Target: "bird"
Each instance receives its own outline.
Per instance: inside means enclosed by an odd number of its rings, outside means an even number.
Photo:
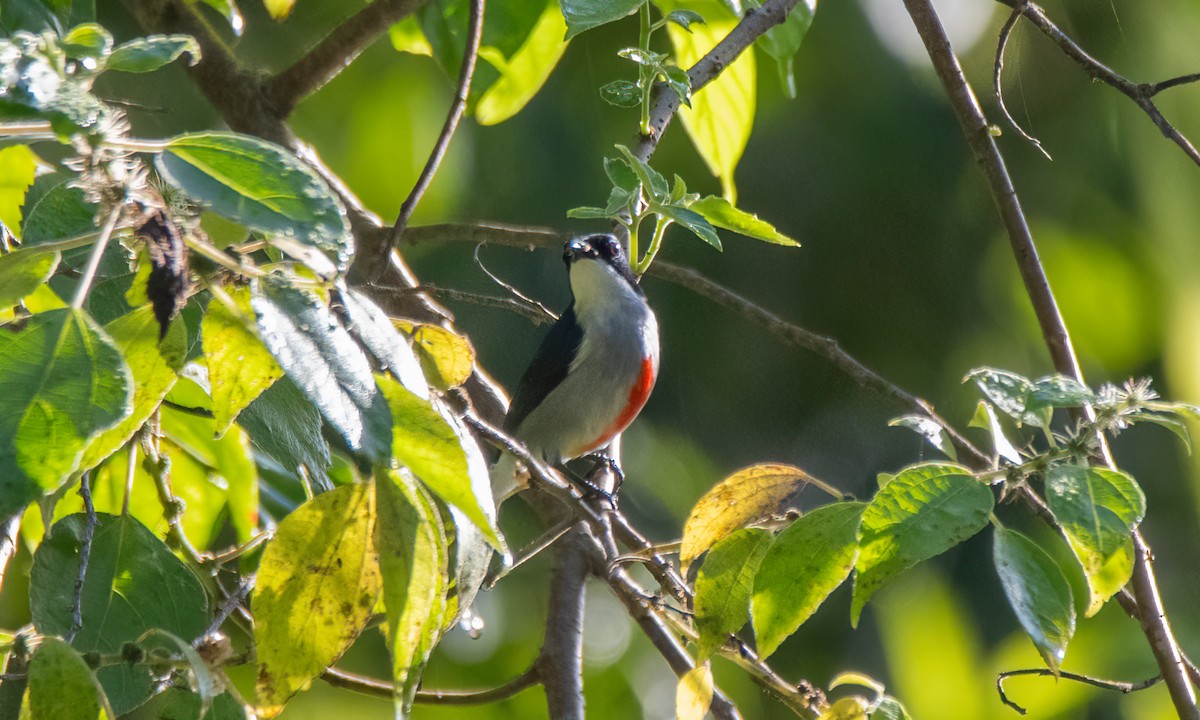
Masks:
[[[618,238],[606,233],[573,238],[564,245],[563,258],[567,270],[572,301],[544,338],[518,384],[503,425],[506,432],[523,442],[532,454],[554,465],[595,453],[608,446],[634,421],[648,400],[658,375],[660,350],[658,323]],[[514,461],[499,461],[493,471],[494,493],[499,503],[524,488],[518,481]],[[604,458],[616,471],[618,480],[623,476],[610,456]]]

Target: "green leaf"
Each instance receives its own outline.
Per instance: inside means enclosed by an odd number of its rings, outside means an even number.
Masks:
[[[1139,412],[1127,415],[1123,419],[1132,422],[1149,422],[1165,428],[1174,433],[1183,444],[1188,455],[1192,454],[1192,444],[1190,430],[1188,423],[1180,418],[1162,414],[1146,412]]]
[[[117,653],[125,642],[133,642],[154,627],[184,638],[199,638],[208,624],[208,600],[198,579],[153,533],[132,517],[99,513],[81,598],[82,626],[72,644],[78,650],[86,652]],[[30,605],[33,621],[39,633],[64,635],[70,630],[74,589],[86,518],[76,513],[55,524],[35,554],[30,580]],[[120,665],[101,668],[96,674],[116,714],[124,714],[151,695],[153,681],[146,665]]]
[[[43,639],[30,660],[28,683],[29,708],[32,718],[51,720],[96,720],[101,711],[101,694],[91,670],[77,651],[64,641],[55,637],[48,637]]]
[[[932,445],[953,461],[957,461],[957,452],[946,430],[939,424],[927,416],[919,415],[905,415],[889,421],[889,427],[903,427],[911,430],[922,436]]]
[[[302,466],[312,478],[324,478],[331,465],[331,458],[328,445],[321,433],[322,420],[319,412],[296,385],[288,377],[283,377],[272,385],[249,405],[239,416],[238,423],[246,432],[255,450],[268,456],[291,473],[298,474]]]
[[[690,31],[691,23],[698,23],[703,24],[705,21],[702,15],[696,12],[689,10],[675,10],[670,12],[665,16],[664,20],[678,25],[684,29]]]
[[[88,444],[79,466],[82,471],[94,467],[128,441],[158,407],[176,380],[185,363],[186,349],[186,329],[180,319],[172,323],[160,342],[158,322],[151,306],[146,305],[108,324],[105,329],[129,366],[133,381],[132,408],[130,413],[115,426],[98,435]]]
[[[216,10],[226,21],[229,25],[235,36],[240,36],[244,28],[244,20],[234,0],[197,0]]]
[[[886,695],[881,701],[876,709],[871,715],[872,720],[913,720],[906,709],[899,701],[894,698]]]
[[[219,510],[224,499],[228,499],[229,519],[235,530],[239,542],[245,542],[257,530],[258,508],[258,473],[247,437],[236,427],[218,437],[213,420],[184,413],[167,406],[161,414],[162,431],[202,467],[199,473],[193,473],[192,483],[223,488],[227,491],[214,499]]]
[[[100,25],[93,23],[85,23],[72,28],[63,39],[62,46],[70,58],[88,58],[101,60],[112,51],[113,39],[110,33]]]
[[[25,247],[86,234],[96,231],[95,218],[97,207],[86,202],[81,189],[68,185],[67,177],[55,175],[46,175],[35,180],[26,195],[24,206],[25,217],[21,229],[21,238]]]
[[[1075,608],[1070,586],[1064,574],[1052,557],[1029,538],[1016,531],[997,526],[995,530],[993,552],[995,565],[1007,598],[1019,621],[1050,668],[1057,673],[1075,629]]]
[[[654,209],[659,213],[684,227],[713,247],[718,250],[722,250],[722,244],[713,227],[705,218],[698,213],[690,209],[676,206],[665,205]]]
[[[662,72],[665,77],[667,85],[677,94],[684,106],[691,108],[692,87],[690,79],[686,71],[676,66],[671,65],[662,67]]]
[[[603,85],[599,90],[601,97],[608,103],[617,107],[630,108],[640,106],[642,99],[642,91],[637,83],[627,80],[616,80]]]
[[[64,136],[95,125],[105,111],[104,106],[89,92],[93,76],[88,66],[97,66],[105,52],[105,40],[111,42],[103,28],[93,24],[78,28],[75,37],[78,43],[61,46],[32,33],[17,33],[9,37],[0,37],[0,76],[5,90],[0,96],[0,119],[15,120],[47,120],[58,135]],[[72,72],[68,73],[64,53],[81,60],[80,64],[70,63]]]
[[[610,213],[604,208],[592,207],[585,206],[569,209],[566,217],[574,219],[606,219],[610,217]]]
[[[779,534],[763,559],[756,577],[751,605],[751,614],[759,656],[764,659],[772,655],[782,642],[812,616],[824,601],[849,575],[858,553],[858,528],[866,503],[843,502],[820,507],[809,512]]]
[[[266,278],[252,284],[252,305],[257,316],[258,334],[284,370],[346,442],[350,449],[362,455],[373,465],[385,463],[391,458],[392,420],[387,403],[376,386],[369,361],[349,334],[315,293],[294,287],[277,278]]]
[[[986,367],[973,370],[964,378],[975,382],[985,396],[996,408],[1013,418],[1020,424],[1041,428],[1048,426],[1053,408],[1077,407],[1094,401],[1094,394],[1089,388],[1070,378],[1060,375],[1049,376],[1032,381],[1015,373]]]
[[[6,517],[47,491],[56,488],[76,467],[88,439],[115,424],[128,414],[132,382],[127,365],[106,334],[83,311],[64,309],[34,315],[18,332],[0,332],[0,516]]]
[[[872,594],[899,573],[923,560],[936,556],[975,534],[986,525],[994,502],[990,489],[971,475],[969,470],[958,465],[930,463],[907,467],[876,494],[864,511],[859,530],[859,547],[851,611],[852,625],[857,626],[862,609]]]
[[[255,614],[254,640],[257,653],[257,711],[264,717],[276,717],[288,700],[343,654],[366,626],[382,590],[377,547],[375,543],[375,493],[370,485],[353,484],[340,486],[305,503],[281,521],[260,562],[253,599]]]
[[[200,323],[205,362],[211,387],[212,406],[217,433],[223,433],[244,409],[283,375],[283,370],[259,338],[255,330],[255,316],[252,308],[249,288],[245,286],[229,286],[224,289],[236,306],[236,310],[213,298]]]
[[[763,464],[749,467],[732,474],[705,493],[693,507],[684,525],[680,554],[680,560],[685,571],[691,562],[721,539],[740,529],[782,510],[813,478],[797,467],[779,464]]]
[[[58,266],[60,255],[57,251],[46,251],[33,247],[19,249],[0,256],[0,311],[12,308],[16,303],[48,280]]]
[[[447,574],[447,541],[436,510],[411,480],[393,471],[378,474],[375,485],[378,509],[377,542],[379,550],[389,649],[392,656],[396,707],[402,716],[410,711],[420,676],[420,668],[424,665],[441,629],[440,609],[445,610],[445,596],[449,581]]]
[[[1086,386],[1071,378],[1061,375],[1053,375],[1041,378],[1034,382],[1026,402],[1025,412],[1036,412],[1044,408],[1066,408],[1079,407],[1095,400],[1095,394]]]
[[[394,49],[399,52],[433,57],[433,50],[423,31],[419,20],[416,14],[411,14],[389,27],[389,39]]]
[[[1090,594],[1086,617],[1094,615],[1112,595],[1119,591],[1131,578],[1135,552],[1130,534],[1143,519],[1145,512],[1145,496],[1133,477],[1118,471],[1069,465],[1059,465],[1051,468],[1046,474],[1046,501],[1062,529],[1087,578]]]
[[[245,720],[245,713],[241,705],[228,691],[214,698],[206,714],[199,694],[177,687],[170,687],[155,696],[128,715],[123,716],[122,720]]]
[[[813,20],[817,4],[816,0],[804,0],[797,4],[783,23],[770,29],[757,40],[757,45],[775,60],[780,82],[787,97],[795,99],[797,95],[794,76],[794,56],[800,48]]]
[[[349,322],[348,327],[350,331],[375,358],[381,367],[387,370],[410,392],[422,398],[429,398],[429,388],[422,368],[407,338],[398,331],[384,311],[363,293],[357,290],[347,290],[343,287],[340,292],[340,298]]]
[[[0,223],[15,233],[21,228],[22,213],[21,208],[25,201],[26,192],[34,181],[38,160],[27,145],[14,145],[0,150]],[[4,283],[0,281],[0,288],[5,287]]]
[[[738,631],[747,621],[749,613],[749,602],[759,564],[771,543],[771,534],[763,529],[747,528],[735,532],[718,542],[710,549],[698,574],[695,585],[694,614],[699,635],[698,646],[698,663],[707,660],[725,641],[729,635]]]
[[[561,10],[567,26],[566,40],[590,29],[615,21],[635,13],[647,0],[560,0]]]
[[[396,460],[409,469],[439,497],[462,512],[483,534],[494,548],[503,552],[503,544],[496,529],[491,498],[479,498],[476,488],[480,483],[473,481],[472,472],[486,474],[486,468],[472,468],[463,445],[474,442],[469,435],[458,433],[445,417],[426,400],[414,395],[392,379],[378,375],[377,382],[387,400],[394,419],[394,436],[392,447]]]
[[[652,168],[649,164],[635,156],[626,146],[619,144],[615,146],[637,176],[645,192],[654,200],[661,203],[669,200],[670,190],[666,178]]]
[[[519,49],[505,60],[500,49],[490,46],[480,49],[480,57],[493,65],[501,76],[481,94],[475,108],[475,118],[480,125],[489,126],[505,121],[519,112],[539,91],[565,51],[567,43],[564,38],[567,28],[555,1],[546,2],[543,12]]]
[[[436,325],[426,325],[409,326],[407,330],[411,337],[425,375],[433,386],[444,391],[457,387],[466,382],[474,370],[475,352],[468,338]]]
[[[693,94],[691,107],[681,109],[681,116],[686,132],[712,174],[720,179],[724,197],[731,203],[736,203],[734,172],[748,141],[753,123],[756,105],[756,60],[753,52],[744,52],[714,80]],[[706,19],[706,24],[686,30],[674,24],[668,24],[667,30],[675,50],[674,56],[675,64],[682,68],[692,67],[737,25],[738,19],[722,3],[711,0],[687,4],[689,8],[700,11]],[[668,12],[676,3],[660,1],[659,6]]]
[[[157,158],[157,166],[168,182],[184,191],[189,197],[220,215],[250,228],[274,234],[267,239],[324,278],[347,270],[353,251],[349,225],[342,203],[315,170],[283,148],[259,139],[232,133],[206,132],[176,136]]]
[[[628,161],[621,158],[606,158],[604,160],[605,173],[616,188],[629,193],[635,192],[640,187],[640,181],[637,174],[633,170]]]
[[[982,400],[977,404],[976,412],[969,426],[987,430],[992,438],[994,449],[999,456],[1012,463],[1017,464],[1021,462],[1020,452],[1016,448],[1007,438],[1000,424],[998,416],[990,403]]]
[[[110,55],[105,65],[105,70],[113,70],[134,73],[142,73],[154,71],[172,62],[186,52],[189,56],[189,65],[194,66],[201,60],[200,45],[189,35],[152,35],[121,44]]]
[[[695,211],[716,227],[732,231],[751,238],[774,244],[792,247],[799,247],[800,243],[781,233],[771,224],[761,220],[756,215],[739,210],[722,197],[708,196],[688,204],[689,209]]]

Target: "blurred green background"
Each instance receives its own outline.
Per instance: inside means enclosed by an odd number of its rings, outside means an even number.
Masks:
[[[835,337],[852,355],[901,386],[934,402],[945,417],[965,428],[978,396],[960,380],[973,367],[989,364],[1038,377],[1052,370],[983,179],[972,159],[898,0],[824,2],[796,61],[798,100],[784,98],[772,66],[761,56],[755,131],[738,171],[739,203],[804,243],[798,251],[728,236],[720,254],[678,229],[670,230],[663,258],[691,266],[803,327]],[[1200,242],[1200,172],[1128,99],[1089,78],[1030,26],[1019,25],[1010,44],[1004,80],[1008,107],[1055,159],[1049,161],[1001,120],[990,90],[995,43],[1006,9],[985,0],[945,0],[946,21],[985,112],[1004,132],[1000,141],[1091,385],[1150,375],[1164,397],[1200,403]],[[911,432],[886,426],[903,409],[858,386],[818,357],[789,348],[716,304],[651,278],[645,284],[662,327],[662,370],[656,392],[626,439],[623,505],[649,536],[676,539],[687,511],[704,490],[740,466],[770,460],[792,463],[863,498],[871,495],[879,474],[932,455]],[[918,720],[1016,717],[995,696],[995,672],[1042,664],[1005,603],[991,560],[990,533],[910,571],[872,600],[857,631],[848,627],[849,589],[843,586],[772,659],[785,676],[824,685],[840,670],[859,670],[882,680]],[[631,71],[614,53],[637,40],[632,18],[577,37],[537,98],[514,119],[490,128],[466,120],[414,223],[495,221],[585,231],[604,227],[564,219],[569,207],[604,204],[608,185],[600,163],[616,143],[633,143],[637,113],[605,105],[596,88]],[[418,174],[451,100],[450,83],[428,58],[397,54],[384,39],[298,109],[292,126],[375,212],[390,220]],[[1169,432],[1141,426],[1116,440],[1117,461],[1143,484],[1150,508],[1143,529],[1154,550],[1166,607],[1185,651],[1200,656],[1200,539],[1196,465]],[[1157,3],[1055,1],[1044,3],[1049,15],[1096,56],[1134,81],[1160,80],[1200,69],[1200,6],[1179,0]],[[496,685],[524,670],[538,653],[551,559],[546,555],[523,567],[477,603],[488,627],[478,641],[454,630],[437,651],[424,679],[431,689]],[[673,718],[674,678],[603,586],[589,594],[586,658],[589,717]],[[98,94],[142,104],[129,111],[137,134],[150,137],[219,126],[219,120],[176,65],[149,76],[104,77]],[[252,0],[243,1],[247,32],[229,40],[245,63],[267,72],[283,68],[361,3],[299,0],[292,18],[277,24]],[[1033,718],[1153,719],[1173,716],[1163,687],[1127,696],[1045,678],[1017,678],[1008,688]],[[1137,625],[1111,603],[1095,618],[1080,621],[1064,670],[1136,682],[1157,672]],[[451,304],[485,365],[509,388],[515,383],[542,332],[520,317],[464,304]],[[489,269],[555,308],[567,302],[559,254],[490,247],[480,253]],[[419,277],[442,286],[499,294],[471,260],[472,247],[420,247],[403,250]],[[283,718],[391,717],[390,704],[316,684],[289,706]],[[721,191],[675,122],[652,160],[658,170],[682,175],[694,191]],[[546,714],[540,690],[530,690],[508,702],[474,708],[417,708],[416,718],[536,718]],[[717,679],[750,719],[790,716],[735,668],[717,662]],[[1185,86],[1160,95],[1160,106],[1181,130],[1200,136],[1200,88]],[[350,669],[386,676],[384,644],[368,632],[343,664]],[[122,41],[139,33],[120,4],[101,0],[98,18]],[[503,523],[516,539],[536,533],[531,513],[508,509]],[[1000,507],[1003,519],[1049,539],[1019,508]]]

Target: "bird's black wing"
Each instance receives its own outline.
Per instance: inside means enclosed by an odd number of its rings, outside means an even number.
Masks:
[[[576,320],[572,303],[549,331],[519,383],[511,403],[504,425],[506,431],[513,432],[545,397],[567,377],[570,365],[577,353],[583,338],[583,330]]]

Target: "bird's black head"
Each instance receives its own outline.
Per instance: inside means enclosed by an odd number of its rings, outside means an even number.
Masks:
[[[563,258],[569,270],[572,264],[582,261],[598,261],[606,264],[640,293],[641,288],[631,270],[626,253],[619,240],[611,234],[596,234],[572,239],[564,245]]]

